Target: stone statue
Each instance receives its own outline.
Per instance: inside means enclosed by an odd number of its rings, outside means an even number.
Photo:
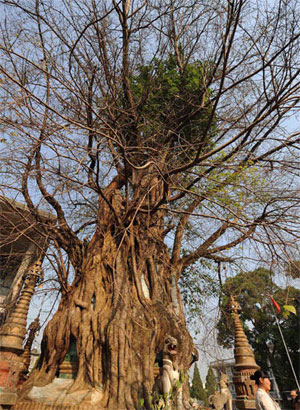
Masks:
[[[177,388],[177,394],[182,400],[182,393],[180,385],[180,374],[176,360],[177,353],[177,339],[169,335],[165,339],[163,350],[162,362],[162,366],[160,369],[160,374],[156,377],[154,387],[154,392],[155,398],[161,402],[165,401],[164,405],[161,403],[159,404],[159,408],[169,408],[170,397],[172,392]]]
[[[226,405],[226,410],[232,410],[232,397],[228,385],[229,387],[229,377],[227,374],[221,373],[220,382],[220,389],[221,389],[220,393],[216,391],[216,394],[209,396],[209,403],[214,406],[215,410],[222,410]]]

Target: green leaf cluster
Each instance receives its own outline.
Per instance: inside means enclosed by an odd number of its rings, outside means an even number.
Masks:
[[[205,301],[207,297],[213,296],[217,296],[219,289],[218,284],[212,276],[212,271],[216,268],[215,264],[205,261],[198,261],[197,263],[186,268],[184,270],[179,280],[179,284],[181,295],[184,305],[186,314],[186,318],[189,325],[194,327],[196,333],[197,331],[199,319],[203,313],[203,309],[205,306]]]
[[[210,101],[212,94],[212,90],[206,87],[206,81],[212,70],[212,64],[197,61],[186,65],[180,70],[175,56],[171,54],[167,60],[154,59],[150,64],[139,67],[136,74],[131,77],[131,89],[138,117],[138,135],[143,144],[150,148],[160,148],[164,146],[175,159],[182,161],[189,160],[192,154],[200,147],[204,150],[211,146],[211,139],[216,131],[216,117],[212,111],[212,105]]]

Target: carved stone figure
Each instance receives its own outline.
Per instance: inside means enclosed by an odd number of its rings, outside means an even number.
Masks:
[[[215,410],[222,410],[226,405],[226,410],[232,410],[232,397],[228,385],[229,387],[229,377],[227,374],[221,373],[220,381],[220,385],[221,393],[217,392],[216,394],[209,396],[209,403],[214,406]]]
[[[165,405],[162,404],[162,400],[160,400],[160,406],[169,407],[170,397],[171,394],[174,389],[177,388],[177,399],[180,398],[177,401],[182,403],[182,394],[181,387],[178,387],[180,383],[180,374],[176,360],[177,352],[178,354],[177,347],[178,343],[176,338],[168,335],[165,340],[163,349],[162,366],[160,369],[160,374],[156,378],[154,386],[154,392],[157,399],[159,398],[164,399]]]

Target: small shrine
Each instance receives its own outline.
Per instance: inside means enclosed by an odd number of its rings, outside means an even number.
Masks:
[[[76,341],[74,337],[71,337],[69,348],[63,362],[60,364],[58,377],[62,379],[75,379],[78,371],[78,358],[77,354]]]
[[[255,409],[255,397],[256,389],[254,381],[250,380],[250,376],[257,370],[260,368],[255,361],[255,357],[244,331],[239,315],[241,309],[239,305],[232,296],[229,297],[228,309],[232,316],[234,328],[235,341],[234,354],[235,361],[233,378],[233,382],[235,386],[236,394],[236,405],[239,410],[251,409]]]

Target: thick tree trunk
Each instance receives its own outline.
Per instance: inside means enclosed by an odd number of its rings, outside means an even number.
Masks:
[[[161,351],[166,335],[170,334],[177,339],[179,352],[178,359],[179,369],[188,370],[193,347],[192,340],[186,328],[184,316],[177,284],[178,273],[171,264],[168,250],[161,237],[161,229],[157,228],[158,220],[154,221],[146,216],[137,217],[127,228],[121,229],[105,210],[101,216],[96,233],[85,251],[81,273],[74,281],[71,292],[62,299],[58,310],[45,329],[42,344],[42,354],[37,368],[25,384],[20,399],[23,400],[31,387],[49,385],[57,375],[59,368],[68,351],[71,339],[76,341],[78,360],[78,372],[70,391],[83,390],[93,387],[101,391],[101,405],[97,403],[97,408],[118,409],[137,409],[140,401],[144,401],[145,408],[151,408],[150,398],[154,381],[154,367],[156,355]]]

